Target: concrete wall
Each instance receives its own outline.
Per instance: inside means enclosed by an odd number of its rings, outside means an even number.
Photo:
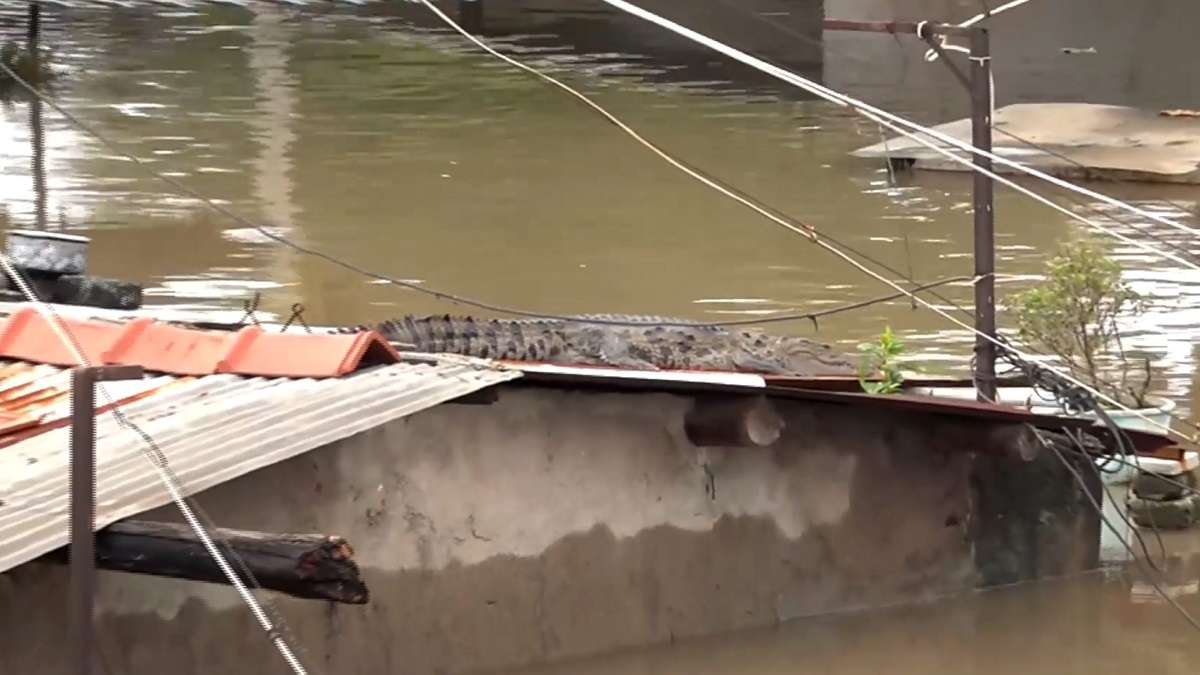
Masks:
[[[777,90],[783,96],[809,98],[800,92],[754,70],[715,54],[711,50],[596,0],[483,0],[480,32],[489,37],[523,36],[524,43],[570,49],[582,55],[614,54],[637,55],[658,66],[670,65],[669,69],[638,75],[648,81],[707,82],[711,88],[729,87],[739,89],[751,86]],[[713,0],[701,3],[676,0],[637,0],[640,7],[787,68],[798,70],[809,76],[819,77],[823,53],[823,28],[825,0]],[[460,5],[458,0],[441,0],[440,4],[450,12]],[[415,22],[427,22],[419,7],[410,14]],[[587,63],[572,64],[573,69],[587,69]]]
[[[1016,559],[1045,550],[1083,552],[1006,570],[1062,573],[1091,563],[1077,492],[1068,480],[1046,480],[1051,495],[1033,503],[993,490],[982,511],[973,478],[982,468],[1010,476],[1009,486],[1031,465],[993,458],[976,464],[967,447],[946,447],[937,418],[916,414],[882,415],[825,404],[780,403],[788,427],[779,443],[768,449],[698,449],[686,440],[681,425],[689,400],[666,394],[623,394],[508,388],[492,406],[443,406],[207,491],[199,500],[221,526],[278,531],[320,531],[348,536],[373,593],[367,606],[343,606],[271,596],[316,673],[451,673],[557,659],[755,626],[839,610],[929,599],[999,577],[980,566],[975,541],[1000,541],[1022,527],[1042,540],[1042,550],[1014,543]],[[226,587],[103,572],[100,597],[99,640],[111,673],[267,673],[286,672],[247,612]],[[32,563],[0,577],[0,673],[61,673],[64,569]],[[175,519],[167,508],[147,517]]]
[[[1191,0],[1166,0],[1151,3],[1122,0],[1056,0],[1028,3],[992,19],[990,24],[998,106],[1027,102],[1081,102],[1135,106],[1152,110],[1200,106],[1200,79],[1194,76],[1190,49],[1200,17],[1200,4]],[[943,64],[923,62],[924,47],[913,38],[894,39],[887,35],[828,32],[825,37],[825,84],[894,111],[912,113],[929,122],[946,122],[969,113],[969,97]],[[861,20],[932,20],[963,21],[982,10],[979,0],[827,0],[825,6],[828,17]]]

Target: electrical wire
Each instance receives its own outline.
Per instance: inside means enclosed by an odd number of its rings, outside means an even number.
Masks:
[[[1132,457],[1136,472],[1141,473],[1140,459],[1132,442],[1127,433],[1098,405],[1094,411],[1116,441],[1118,446],[1117,456],[1124,458]],[[1154,562],[1140,530],[1134,525],[1123,511],[1117,510],[1122,520],[1135,534],[1137,540],[1144,553],[1149,565],[1157,570],[1158,566]],[[1094,462],[1088,462],[1101,484],[1102,488],[1110,502],[1117,503],[1108,485],[1103,479],[1103,470]],[[1150,528],[1154,535],[1165,566],[1167,555],[1166,548],[1159,529],[1151,515],[1150,520]],[[1066,431],[1084,457],[1089,456],[1082,440],[1082,430],[1077,438]]]
[[[912,299],[958,326],[1026,360],[1031,360],[1029,354],[1017,350],[994,337],[981,332],[867,267],[845,251],[828,243],[815,229],[803,223],[794,224],[769,209],[689,167],[644,138],[613,115],[577,91],[550,76],[498,52],[465,30],[428,0],[419,0],[447,24],[489,53],[567,92],[595,110],[668,163],[698,181],[760,214],[782,227],[827,250],[857,269]],[[113,150],[135,162],[142,169],[207,204],[220,213],[296,250],[318,257],[361,274],[442,297],[502,312],[520,314],[537,318],[553,318],[576,321],[575,317],[517,311],[434,291],[414,284],[365,270],[327,254],[305,248],[252,222],[233,211],[207,199],[171,177],[160,174],[94,130],[0,63],[0,67],[8,72],[16,81],[80,128]],[[1131,410],[1115,399],[1052,367],[1046,367],[1068,381],[1078,385],[1106,402],[1130,413],[1169,434],[1178,433],[1137,411]],[[607,323],[627,326],[630,322],[587,319],[592,323]],[[603,0],[611,4],[621,0]],[[689,321],[685,326],[696,326]]]
[[[1194,487],[1164,475],[1151,471],[1146,473],[1154,474],[1156,480],[1163,482],[1179,490],[1185,494],[1196,495],[1200,495],[1200,490]],[[1132,462],[1118,457],[1111,457],[1112,461],[1126,466],[1136,468],[1140,470],[1140,464],[1136,462]]]
[[[1104,526],[1108,528],[1130,555],[1154,588],[1184,619],[1193,628],[1200,632],[1200,622],[1162,588],[1161,583],[1156,579],[1152,569],[1147,569],[1144,560],[1137,555],[1133,548],[1103,512],[1103,507],[1092,494],[1082,475],[1052,442],[1048,442],[1039,430],[1031,425],[1030,427],[1041,444],[1052,452],[1073,477],[1081,489],[1087,500],[1099,516]]]
[[[1169,248],[1176,248],[1177,244],[1158,236],[1149,230],[1141,228],[1140,224],[1129,220],[1125,214],[1103,214],[1091,204],[1068,192],[1067,199],[1077,206],[1089,210],[1093,210],[1098,214],[1129,226],[1140,234],[1149,238]],[[811,37],[790,29],[731,2],[731,0],[717,0],[723,4],[749,14],[786,33],[818,46],[823,46],[822,42]],[[1031,147],[1055,156],[1082,169],[1087,170],[1086,166],[1070,158],[999,127],[993,127],[993,129]],[[1167,414],[1172,420],[1199,433],[1200,426],[1178,415]],[[1121,392],[1120,388],[1114,384],[1098,380],[1097,386],[1103,386],[1111,392]],[[1189,210],[1185,206],[1170,200],[1163,201],[1183,212]],[[1195,267],[1199,259],[1189,251],[1181,251],[1189,255],[1191,266]],[[902,48],[898,35],[893,34],[897,47]],[[861,63],[866,63],[859,56],[850,56]],[[969,314],[964,308],[959,309]],[[905,52],[901,51],[902,58]],[[985,13],[987,8],[985,3]]]
[[[999,348],[1030,362],[1035,360],[1029,353],[1018,350],[1005,341],[976,329],[864,265],[844,251],[825,242],[814,229],[804,224],[794,225],[763,207],[718,184],[688,167],[647,140],[607,111],[576,90],[546,74],[500,53],[461,27],[428,0],[418,0],[451,27],[487,52],[516,67],[530,73],[579,99],[677,169],[726,196],[742,203],[770,220],[832,253],[860,271],[914,300],[952,323]],[[1170,435],[1191,441],[1177,432],[1140,412],[1129,408],[1118,401],[1069,374],[1051,366],[1041,366],[1047,370],[1080,387],[1114,407],[1125,411]],[[879,123],[889,126],[888,122],[878,118]],[[611,4],[622,0],[602,0]]]
[[[761,214],[768,217],[798,234],[804,236],[814,242],[822,245],[829,250],[834,252],[851,264],[881,281],[897,288],[898,293],[891,297],[907,296],[924,304],[931,309],[957,323],[962,323],[957,321],[937,308],[922,300],[916,297],[913,292],[899,287],[875,273],[867,269],[859,263],[851,259],[843,252],[837,251],[823,242],[817,239],[810,229],[801,229],[786,223],[780,222],[777,218],[773,218],[765,209],[761,210],[757,205],[748,202],[748,201],[740,199],[735,194],[727,193],[726,196],[737,199],[750,208],[760,211]],[[180,506],[185,516],[196,531],[198,536],[205,542],[206,547],[222,569],[230,579],[231,583],[242,593],[248,604],[253,608],[255,607],[252,597],[245,589],[244,585],[239,585],[237,576],[235,575],[229,567],[227,563],[221,564],[224,562],[212,541],[203,530],[195,519],[195,515],[189,515],[191,511],[186,508],[186,504]],[[285,657],[296,672],[303,672],[302,668],[298,663],[294,661],[294,656],[288,658],[289,651],[286,645],[278,635],[274,635],[273,638],[282,653],[284,653]],[[275,236],[271,236],[262,229],[257,226],[251,225],[266,234],[271,238],[282,243],[288,244],[305,252],[315,255],[319,255],[333,262],[345,265],[339,261],[315,252],[305,251],[284,238]],[[60,335],[71,347],[73,349],[77,351],[77,355],[83,363],[87,363],[83,356],[82,352],[78,350],[78,345],[73,343],[68,335],[62,334],[64,335]],[[257,618],[259,618],[261,624],[263,624],[264,629],[271,633],[273,629],[260,610],[255,612]],[[14,280],[19,278],[19,273],[14,274],[16,271],[5,257],[3,260],[4,266],[8,272],[14,279]],[[23,292],[25,292],[31,301],[39,302],[36,297],[28,288],[27,284],[24,284],[18,281],[18,285],[23,285]],[[687,168],[673,160],[670,156],[660,152],[660,155],[666,160],[677,166],[677,168],[687,171]],[[636,137],[639,138],[633,130],[626,127],[618,120],[610,116],[610,120]],[[60,320],[53,314],[53,310],[46,306],[42,302],[43,311],[49,310],[51,314],[51,318],[56,320],[54,322],[54,326],[59,326]],[[234,218],[243,222],[250,222],[242,219],[231,211],[227,211],[225,215]],[[527,69],[523,65],[508,59],[497,53],[493,52],[497,55],[508,60],[515,65]],[[436,12],[440,13],[437,9],[428,3],[428,0],[423,0],[421,1]],[[708,187],[722,191],[720,186],[715,183],[711,183]],[[991,339],[995,342],[994,338],[983,334],[978,331],[974,331],[980,336]],[[177,490],[171,490],[173,494],[173,497],[179,497],[181,502],[181,496]],[[697,179],[707,183],[703,176],[693,175]],[[1189,619],[1193,626],[1200,627],[1197,623],[1188,616]],[[62,109],[55,106],[58,111],[62,114],[69,117]],[[440,294],[436,294],[447,299],[455,299],[447,295]],[[41,93],[35,90],[32,91],[42,99]],[[172,486],[171,482],[165,481],[170,489]],[[156,461],[155,463],[156,467],[163,468]],[[539,73],[530,69],[536,75],[543,76]],[[652,146],[649,142],[642,139],[648,146]],[[545,317],[545,315],[537,314],[538,317]],[[600,111],[608,116],[606,111],[600,110]],[[493,307],[484,307],[490,309],[497,309]],[[605,323],[620,323],[618,322],[602,322]],[[177,187],[183,187],[180,183]],[[422,291],[428,291],[428,289],[422,289]],[[1107,398],[1101,394],[1101,398]],[[184,187],[184,191],[189,191]],[[1068,375],[1066,379],[1071,379]],[[1068,468],[1072,468],[1068,463]],[[584,101],[590,104],[590,101]],[[505,311],[501,309],[496,311]],[[1055,451],[1057,455],[1057,450],[1055,447]],[[1080,383],[1081,386],[1087,387]],[[402,283],[398,285],[406,285]],[[1111,523],[1107,524],[1111,527]],[[11,70],[9,75],[12,75]],[[1121,407],[1118,402],[1118,407]],[[158,452],[161,456],[161,451]],[[688,325],[695,325],[690,323]],[[367,274],[374,277],[369,273]],[[1058,456],[1062,459],[1061,455]],[[1182,611],[1182,608],[1178,608]],[[1184,614],[1187,616],[1185,611]]]
[[[965,152],[990,159],[995,162],[1068,190],[1074,191],[1110,205],[1200,237],[1200,231],[1119,200],[1074,184],[997,154],[980,149],[953,137],[829,88],[664,18],[625,0],[600,0],[607,4],[758,70],[842,106],[847,107],[876,122],[885,121],[911,129],[896,131],[925,144],[929,144],[920,135],[927,136]],[[978,166],[975,170],[983,172]]]
[[[721,3],[747,13],[786,33],[818,46],[822,46],[821,42],[799,32],[791,30],[784,26],[734,4],[729,0],[717,0]],[[1121,218],[1122,214],[1106,215],[1132,227],[1140,234],[1148,237],[1170,248],[1174,248],[1176,244],[1166,240]],[[1200,433],[1200,426],[1180,416],[1167,413],[1171,420],[1183,426]],[[1058,154],[1053,151],[1034,144],[1030,141],[998,127],[994,129],[1010,136],[1019,141],[1037,148],[1051,154]],[[1077,205],[1090,210],[1095,208],[1069,192],[1067,198]],[[971,312],[943,296],[931,294],[953,306],[968,316],[972,316]],[[1111,392],[1121,392],[1120,388],[1114,384],[1103,381],[1097,381],[1095,385],[1104,387]],[[1168,203],[1182,211],[1188,210],[1177,203],[1167,200]],[[1080,167],[1085,168],[1082,164],[1064,156],[1064,160],[1075,164]],[[903,274],[893,268],[887,268],[893,273],[899,275]],[[900,44],[898,35],[893,35],[899,48]],[[1189,255],[1192,259],[1193,267],[1195,263],[1195,256]],[[1044,357],[1047,355],[1034,352],[1038,356]],[[1159,251],[1150,250],[1157,255],[1161,255]]]
[[[582,94],[552,77],[498,52],[465,30],[428,0],[418,0],[447,24],[489,53],[567,92],[595,110],[668,163],[698,181],[760,214],[782,227],[827,250],[862,272],[902,293],[956,325],[997,346],[1008,350],[1027,360],[1031,357],[972,327],[864,265],[847,252],[826,242],[815,229],[803,223],[795,224],[764,207],[692,169],[653,144],[606,110]],[[435,291],[414,284],[366,270],[324,253],[305,248],[252,222],[228,208],[209,200],[172,177],[160,174],[77,118],[0,62],[0,68],[9,73],[17,82],[78,127],[116,152],[128,158],[145,171],[208,205],[223,215],[258,231],[271,239],[304,253],[315,256],[364,275],[445,298],[504,313],[510,313],[538,318],[553,318],[575,321],[574,317],[518,311]],[[1178,433],[1140,413],[1129,409],[1114,399],[1094,390],[1068,374],[1050,368],[1068,380],[1083,387],[1100,398],[1169,433]],[[607,323],[627,326],[630,322],[589,319],[590,323]],[[603,0],[610,3],[619,0]],[[696,325],[690,322],[686,326]]]
[[[1102,212],[1092,203],[1069,191],[1064,191],[1070,202],[1102,217],[1114,220],[1132,228],[1141,235],[1151,239],[1171,250],[1176,249],[1177,244],[1160,237],[1148,229],[1142,227],[1142,223],[1130,220],[1128,214]],[[721,4],[750,15],[784,34],[795,37],[816,47],[829,50],[828,44],[788,27],[730,0],[716,0]],[[993,131],[1011,138],[1031,148],[1047,154],[1067,163],[1084,172],[1085,177],[1091,174],[1093,170],[1077,160],[1037,143],[997,125],[992,125]],[[837,51],[838,56],[870,66],[868,61],[856,53]],[[1170,199],[1155,200],[1169,205],[1181,212],[1188,212],[1190,207]],[[892,35],[906,65],[907,59],[899,35],[893,33]],[[987,14],[982,14],[957,25],[966,28]],[[1185,250],[1188,258],[1192,263],[1200,264],[1200,256]],[[779,64],[772,63],[773,66],[780,67]],[[901,81],[905,80],[902,74]]]
[[[169,185],[179,193],[197,200],[209,208],[273,241],[303,254],[318,258],[359,275],[401,287],[445,301],[503,314],[538,319],[550,319],[592,324],[622,326],[644,326],[645,323],[593,317],[582,317],[522,309],[474,299],[463,295],[435,289],[364,268],[321,251],[303,246],[251,220],[194,190],[178,179],[155,170],[134,154],[128,152],[76,116],[0,62],[0,68],[22,87],[107,148],[132,162],[149,175]],[[788,229],[811,238],[808,230],[831,241],[861,258],[882,266],[897,275],[901,273],[874,258],[803,223],[793,222],[789,217],[770,208],[673,158],[608,112],[579,93],[554,79],[497,52],[459,28],[459,31],[496,56],[567,90],[676,167],[707,185]],[[837,312],[809,312],[779,317],[768,317],[740,320],[700,322],[690,321],[662,321],[655,324],[666,327],[716,327],[745,326],[816,318]],[[962,279],[956,279],[924,285],[921,290],[932,289]],[[429,4],[443,19],[457,27],[448,16]],[[880,302],[896,298],[888,296]],[[947,302],[951,302],[942,296],[936,296]],[[855,303],[855,308],[866,305]]]
[[[125,416],[103,382],[96,382],[96,387],[119,426],[138,434],[149,449],[142,453],[155,469],[169,496],[216,565],[247,606],[295,675],[306,675],[306,671],[275,624],[220,550],[186,498],[182,485],[171,469],[164,453],[147,433]],[[57,336],[81,366],[90,367],[92,364],[69,327],[48,303],[41,300],[33,290],[30,283],[6,254],[0,254],[0,267],[21,292],[47,319]]]

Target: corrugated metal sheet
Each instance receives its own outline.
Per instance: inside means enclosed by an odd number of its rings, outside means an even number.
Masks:
[[[156,378],[135,383],[129,390],[107,383],[114,398],[141,398],[121,407],[127,416],[157,441],[188,495],[435,405],[520,376],[519,371],[457,361],[430,364],[400,364],[377,367],[337,379],[269,379],[220,374],[196,378]],[[9,411],[7,393],[26,388],[31,396],[10,409],[33,420],[40,433],[0,449],[0,573],[68,543],[68,427],[48,423],[65,417],[66,372],[44,366],[8,366],[1,368],[14,378],[12,383],[0,382],[0,410]],[[97,527],[170,503],[170,497],[145,455],[146,445],[135,433],[119,427],[111,415],[101,415],[97,423]]]

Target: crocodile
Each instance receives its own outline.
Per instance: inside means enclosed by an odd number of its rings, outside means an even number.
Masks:
[[[340,334],[375,329],[391,342],[411,351],[430,353],[450,353],[490,359],[539,362],[568,366],[605,366],[639,370],[702,370],[802,376],[853,375],[858,371],[849,357],[823,344],[801,337],[737,330],[668,317],[629,315],[581,315],[559,319],[489,319],[447,315],[425,316],[407,315],[370,326],[362,325],[336,329]]]

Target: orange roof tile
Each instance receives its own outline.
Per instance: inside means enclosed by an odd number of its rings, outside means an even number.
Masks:
[[[70,347],[62,341],[60,333],[51,322],[33,306],[26,306],[12,313],[0,329],[0,354],[7,357],[27,361],[65,366],[79,365]],[[95,321],[83,321],[60,317],[61,326],[74,338],[84,355],[93,363],[101,363],[103,352],[121,330],[123,326]]]
[[[72,319],[60,319],[69,333],[74,336],[87,359],[94,364],[139,365],[150,371],[182,375],[199,375],[222,373],[267,377],[320,378],[342,376],[365,366],[400,362],[399,354],[378,333],[371,331],[355,334],[289,334],[269,333],[256,326],[244,328],[234,333],[183,328],[159,323],[147,318],[140,318],[123,325]],[[49,319],[34,306],[27,306],[13,313],[0,328],[0,357],[65,366],[80,365]]]
[[[361,366],[398,362],[400,358],[393,348],[377,333],[367,332],[352,334],[329,334],[325,335],[268,333],[257,327],[246,327],[238,332],[229,350],[217,365],[216,372],[221,372],[273,377],[328,377],[348,374]]]
[[[232,334],[213,331],[194,330],[158,323],[148,318],[139,318],[125,325],[125,329],[103,356],[104,363],[119,365],[140,365],[147,370],[185,375],[202,375],[217,372],[219,364],[229,349]]]

